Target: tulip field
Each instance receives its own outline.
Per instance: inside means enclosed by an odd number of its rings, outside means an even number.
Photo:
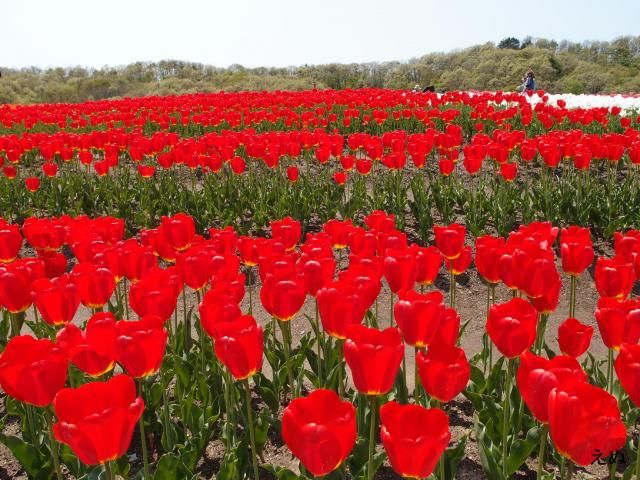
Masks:
[[[413,93],[393,90],[362,89],[198,94],[64,104],[0,105],[0,478],[69,479],[371,480],[376,479],[609,479],[640,480],[640,116],[630,103],[584,107],[541,91],[522,94],[496,92]]]

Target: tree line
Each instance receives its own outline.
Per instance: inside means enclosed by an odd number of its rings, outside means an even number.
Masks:
[[[232,65],[226,68],[174,60],[155,62],[139,62],[124,66],[90,69],[81,67],[40,69],[35,67],[16,69],[0,67],[0,103],[77,102],[110,98],[204,92],[254,90],[300,90],[314,87],[338,89],[368,87],[382,87],[400,89],[431,85],[440,90],[476,89],[514,91],[528,67],[534,70],[540,88],[550,92],[581,93],[623,93],[640,91],[640,36],[626,36],[610,41],[569,42],[527,37],[521,40],[509,36],[497,44],[488,43],[446,53],[432,53],[403,62],[307,65],[284,68],[246,68],[241,65]]]

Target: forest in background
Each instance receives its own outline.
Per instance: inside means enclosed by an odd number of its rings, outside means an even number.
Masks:
[[[283,68],[247,68],[236,64],[225,68],[175,60],[155,62],[139,62],[124,66],[90,69],[82,67],[41,69],[36,67],[17,69],[0,67],[0,103],[77,102],[110,98],[205,92],[253,90],[301,90],[315,87],[336,89],[370,87],[409,89],[416,85],[432,85],[439,90],[464,90],[468,89],[514,91],[525,71],[530,67],[535,71],[539,88],[554,93],[619,93],[640,92],[640,36],[625,36],[611,41],[561,42],[540,38],[506,38],[497,44],[489,43],[446,53],[433,53],[402,62],[307,65]]]

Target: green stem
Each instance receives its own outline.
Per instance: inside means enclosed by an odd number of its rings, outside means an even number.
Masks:
[[[576,297],[576,287],[577,285],[576,280],[576,276],[574,275],[570,275],[570,300],[569,313],[569,317],[575,317]]]
[[[390,306],[389,313],[390,311],[389,323],[389,327],[393,327],[394,313],[394,295],[392,291],[390,291]]]
[[[249,307],[248,314],[251,315],[253,310],[253,272],[252,267],[248,267],[248,277],[249,303],[250,303]]]
[[[540,443],[538,457],[538,461],[537,480],[541,480],[544,469],[545,464],[545,460],[546,440],[548,429],[548,425],[544,424],[541,428],[540,433]]]
[[[449,271],[450,279],[450,306],[451,308],[455,308],[456,298],[456,282],[454,273],[452,268],[451,267]]]
[[[421,399],[420,382],[418,364],[418,357],[419,349],[416,345],[414,348],[414,400],[416,404],[421,405]]]
[[[638,438],[637,446],[636,444],[637,449],[636,462],[636,467],[635,472],[636,480],[640,480],[640,435]]]
[[[234,414],[233,416],[232,412],[233,406],[231,400],[231,394],[232,382],[228,372],[223,368],[223,373],[225,381],[224,396],[225,407],[226,415],[226,420],[225,424],[227,444],[227,448],[231,450],[233,443],[233,426],[232,428]]]
[[[377,412],[377,397],[372,395],[370,398],[370,428],[369,443],[368,456],[367,479],[372,480],[374,477],[374,471],[373,460],[375,449],[376,418]]]
[[[290,358],[291,340],[289,326],[288,322],[282,321],[278,321],[282,332],[283,338],[283,342],[285,357],[286,368],[289,386],[291,390],[292,394],[292,399],[295,395],[294,380],[293,373],[290,362]],[[285,389],[286,394],[287,389]]]
[[[150,478],[149,469],[148,457],[147,444],[144,425],[144,410],[139,419],[139,425],[141,445],[142,449],[143,461],[143,478],[146,479]],[[143,397],[143,379],[138,379],[138,395]]]
[[[48,426],[50,442],[51,453],[53,461],[56,474],[56,478],[59,480],[63,479],[59,461],[59,457],[58,444],[54,436],[53,429],[53,422],[52,413],[49,407],[44,409],[44,410]]]
[[[613,349],[608,349],[607,368],[607,391],[612,394],[613,386]]]
[[[504,476],[507,477],[507,469],[508,447],[507,443],[508,437],[509,425],[510,402],[511,384],[512,364],[513,360],[509,358],[507,365],[505,388],[505,395],[503,407],[503,421],[502,444],[502,471]]]
[[[255,439],[255,431],[254,424],[252,407],[251,402],[251,395],[250,391],[249,380],[245,379],[244,381],[246,405],[247,410],[248,426],[250,435],[250,439],[252,455],[252,460],[254,475],[254,479],[257,480],[260,478],[257,457],[257,453]]]
[[[106,479],[109,480],[115,480],[115,475],[114,475],[112,467],[111,462],[107,462],[103,465],[105,466]]]
[[[338,393],[341,400],[344,396],[345,388],[344,389],[343,371],[344,367],[343,354],[343,348],[344,340],[339,339],[336,343],[338,351]]]
[[[315,300],[315,325],[317,333],[317,358],[318,383],[320,388],[322,388],[324,383],[323,379],[322,370],[322,356],[323,344],[324,342],[322,337],[323,335],[322,327],[319,320],[319,310],[317,298]]]

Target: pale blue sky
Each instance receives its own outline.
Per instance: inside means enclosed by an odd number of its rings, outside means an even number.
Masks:
[[[3,0],[0,9],[0,65],[13,67],[32,66],[86,66],[121,65],[137,61],[176,59],[222,66],[238,63],[247,66],[282,66],[336,62],[340,63],[410,59],[430,52],[447,51],[489,41],[497,42],[506,36],[530,36],[574,40],[609,40],[625,34],[640,34],[640,0],[422,0],[383,1],[379,0],[287,0],[271,1],[249,0],[218,1],[190,0]]]

